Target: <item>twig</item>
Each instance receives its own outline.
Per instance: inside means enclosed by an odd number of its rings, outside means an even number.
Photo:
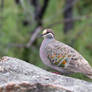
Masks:
[[[14,43],[9,43],[8,46],[9,48],[13,47],[22,48],[27,48],[27,45],[26,44],[22,44]]]
[[[60,21],[55,22],[46,26],[47,27],[42,27],[45,28],[50,28],[59,24],[61,24],[67,22],[75,21],[84,20],[90,18],[92,18],[92,16],[84,15],[85,16],[80,16],[72,19],[68,18],[70,19],[64,19]]]
[[[36,17],[37,26],[34,28],[32,36],[30,38],[29,42],[28,42],[27,47],[30,47],[37,40],[38,34],[39,34],[42,28],[42,19],[43,19],[43,16],[45,12],[48,5],[49,0],[44,0],[44,3],[43,6],[41,7],[40,11],[37,8],[38,6],[35,6],[35,9],[37,9],[37,10],[34,10],[39,13],[36,13],[37,15],[35,15]],[[40,6],[39,6],[40,7]],[[37,10],[38,10],[38,11]]]
[[[91,18],[92,18],[92,16],[84,15],[86,16],[80,16],[76,18],[63,20],[61,21],[56,22],[52,24],[49,24],[49,25],[45,27],[40,27],[42,26],[37,27],[34,32],[30,38],[29,42],[28,43],[24,45],[25,44],[10,44],[9,46],[13,47],[11,46],[15,47],[13,46],[21,48],[23,48],[21,47],[28,48],[31,46],[32,46],[32,45],[36,39],[37,39],[38,35],[42,29],[49,28],[50,28],[59,24],[63,23],[67,21],[77,21],[86,19]],[[79,35],[80,37],[80,33],[81,34],[85,31],[82,31],[77,33],[75,38],[77,38]],[[75,42],[74,41],[75,39],[71,41]]]
[[[70,7],[75,5],[78,1],[81,1],[79,0],[74,0],[71,4],[66,7],[62,9],[62,12],[60,9],[60,11],[53,14],[52,15],[54,16],[49,17],[49,18],[44,20],[43,23],[45,23],[52,20],[58,16],[59,15],[60,15],[69,9]]]
[[[27,45],[27,48],[29,48],[34,42],[37,38],[39,33],[40,33],[40,32],[42,28],[42,26],[41,28],[40,26],[36,28],[35,31],[29,41]]]
[[[37,16],[38,19],[36,20],[37,24],[38,25],[34,28],[33,33],[28,42],[26,45],[20,44],[11,44],[11,46],[13,46],[21,48],[21,47],[28,48],[31,46],[32,46],[32,45],[36,40],[38,36],[38,35],[40,32],[42,28],[42,19],[48,5],[49,0],[44,0],[43,6],[41,8],[39,12],[39,10],[37,7],[41,7],[40,6],[33,5],[35,6],[35,9],[38,9],[34,11],[38,12],[38,13],[39,14],[35,13],[36,14],[38,15],[34,15]],[[33,0],[33,3],[36,3],[36,0],[35,1]],[[21,0],[22,2],[23,3],[23,0]],[[38,2],[38,1],[37,0],[37,2]],[[25,4],[23,4],[23,5],[24,5]]]

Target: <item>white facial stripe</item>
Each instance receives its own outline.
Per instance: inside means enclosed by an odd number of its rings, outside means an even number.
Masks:
[[[42,34],[46,34],[47,33],[47,29],[45,29]]]
[[[51,35],[53,38],[53,34],[51,33],[47,33],[49,34],[45,34],[44,36]]]
[[[48,33],[48,35],[52,35],[53,38],[53,34],[52,33]]]

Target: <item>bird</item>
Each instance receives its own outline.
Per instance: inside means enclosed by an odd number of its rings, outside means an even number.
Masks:
[[[42,61],[46,66],[51,68],[59,72],[61,72],[61,74],[68,74],[77,73],[81,73],[88,77],[88,78],[92,79],[92,68],[91,66],[85,58],[78,52],[73,48],[70,46],[66,44],[55,39],[55,35],[52,29],[46,28],[48,29],[44,29],[41,35],[41,37],[43,37],[44,38],[41,44],[39,52],[40,56],[40,57]]]

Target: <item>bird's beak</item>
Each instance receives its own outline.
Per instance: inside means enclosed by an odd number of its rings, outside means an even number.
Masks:
[[[38,38],[43,37],[44,34],[40,34],[39,36],[38,34]]]
[[[40,37],[41,37],[45,34],[41,34]]]

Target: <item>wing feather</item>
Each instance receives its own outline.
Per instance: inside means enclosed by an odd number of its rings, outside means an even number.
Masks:
[[[65,45],[62,43],[57,41],[55,42],[52,41],[51,43],[47,45],[46,49],[47,53],[47,57],[48,57],[51,63],[52,64],[56,66],[60,66],[61,67],[62,66],[63,67],[69,63],[70,62],[70,58],[71,54],[69,54],[69,50],[67,50],[67,45]]]
[[[86,60],[75,50],[71,47],[61,42],[54,40],[56,41],[53,41],[47,44],[49,45],[46,46],[47,56],[51,64],[54,64],[52,65],[56,67],[54,68],[59,68],[60,70],[62,66],[63,68],[61,69],[64,69],[64,72],[69,73],[70,72],[71,73],[80,72],[84,74],[88,74],[86,73],[91,74],[92,73],[92,69],[90,65],[88,64],[87,60]]]

